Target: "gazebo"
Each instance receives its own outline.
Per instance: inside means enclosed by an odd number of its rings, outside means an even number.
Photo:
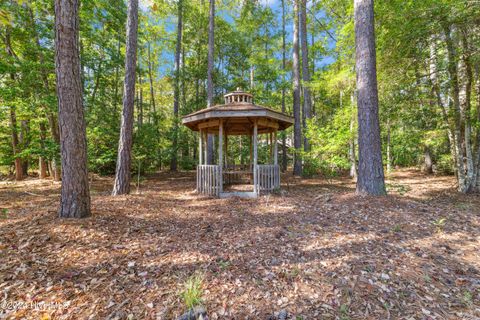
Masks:
[[[250,198],[255,198],[262,192],[270,192],[280,188],[280,169],[278,162],[277,132],[285,129],[293,124],[293,118],[287,115],[269,108],[254,104],[252,95],[238,89],[225,95],[225,104],[218,105],[200,110],[183,117],[182,123],[192,130],[199,132],[199,162],[197,168],[196,189],[198,193],[224,198],[234,196]],[[228,136],[240,136],[250,136],[250,159],[248,165],[243,164],[227,163],[228,143]],[[266,134],[270,155],[269,164],[258,164],[258,134]],[[218,136],[218,158],[217,163],[207,163],[207,134],[213,134]],[[253,191],[246,191],[224,192],[224,184],[236,184],[245,175],[253,186]]]

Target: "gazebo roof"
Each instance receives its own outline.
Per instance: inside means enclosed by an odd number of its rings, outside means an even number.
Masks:
[[[182,123],[192,130],[197,131],[202,129],[209,133],[218,133],[220,121],[222,120],[226,135],[248,135],[252,133],[254,123],[256,120],[258,127],[258,133],[266,133],[273,132],[277,130],[284,130],[292,125],[294,121],[292,117],[272,109],[254,104],[252,95],[237,89],[238,90],[225,95],[225,104],[218,105],[200,110],[183,117]]]

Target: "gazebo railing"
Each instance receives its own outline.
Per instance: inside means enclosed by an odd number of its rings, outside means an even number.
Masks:
[[[256,176],[257,174],[257,192],[267,191],[270,192],[280,187],[280,165],[257,165]]]
[[[218,196],[220,192],[221,188],[221,171],[219,165],[197,165],[197,192],[203,194],[214,196]]]

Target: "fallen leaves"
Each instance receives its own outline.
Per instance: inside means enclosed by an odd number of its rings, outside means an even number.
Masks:
[[[92,201],[94,217],[83,220],[63,220],[56,218],[59,185],[50,182],[26,181],[16,187],[0,184],[0,203],[8,212],[8,218],[0,220],[0,290],[7,301],[66,303],[60,308],[42,311],[30,309],[0,310],[0,315],[11,318],[52,319],[104,318],[109,319],[173,319],[187,311],[178,296],[182,285],[193,273],[200,272],[204,275],[204,303],[211,319],[265,319],[284,310],[290,315],[311,319],[466,319],[480,317],[480,256],[480,199],[474,196],[457,195],[451,188],[451,177],[422,177],[418,172],[400,171],[392,176],[396,186],[407,185],[402,193],[378,198],[356,197],[350,180],[340,179],[328,183],[318,179],[301,180],[281,177],[289,186],[279,195],[271,195],[254,200],[236,199],[215,199],[198,196],[192,190],[195,184],[191,173],[172,175],[164,173],[150,177],[145,183],[141,194],[115,198],[110,196],[111,179],[95,179]],[[443,218],[440,229],[434,222]]]

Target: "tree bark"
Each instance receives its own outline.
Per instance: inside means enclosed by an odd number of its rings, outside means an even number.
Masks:
[[[174,97],[173,114],[174,118],[173,129],[172,150],[170,168],[171,171],[177,171],[177,163],[178,141],[178,118],[180,99],[180,68],[182,44],[183,15],[183,0],[179,0],[178,4],[177,39],[175,52],[174,73]]]
[[[79,49],[79,0],[55,0],[55,56],[59,117],[62,175],[61,198],[59,212],[59,217],[70,218],[81,218],[90,216],[90,197],[88,181],[86,127],[82,99],[82,87],[81,83]]]
[[[286,92],[285,84],[286,66],[286,12],[285,1],[287,0],[282,0],[281,4],[282,8],[282,68],[283,72],[282,77],[282,108],[281,106],[282,113],[286,113],[286,108],[285,104],[286,96],[285,98]],[[284,173],[287,169],[287,154],[286,137],[286,133],[284,129],[281,133],[282,143],[282,170]]]
[[[131,155],[133,139],[134,102],[135,94],[135,84],[137,48],[138,16],[138,0],[128,0],[127,35],[124,84],[123,105],[121,124],[116,171],[115,181],[112,195],[128,194],[130,191],[130,181]]]
[[[293,23],[294,21],[293,32],[293,102],[294,124],[294,146],[295,150],[293,174],[297,176],[302,176],[302,162],[300,154],[302,145],[301,111],[300,85],[300,76],[299,53],[299,0],[294,0],[294,16]]]
[[[20,132],[19,141],[22,147],[22,149],[26,149],[29,147],[30,141],[30,127],[29,120],[24,119],[20,121],[20,128],[21,128]],[[22,158],[22,171],[25,176],[28,176],[28,169],[29,165],[28,158],[24,158],[23,160]]]
[[[354,7],[355,36],[356,58],[357,98],[358,113],[359,161],[357,185],[357,193],[361,194],[376,195],[382,195],[386,194],[384,181],[384,175],[381,151],[380,129],[378,111],[378,95],[376,69],[376,60],[374,26],[374,5],[373,0],[354,0]]]
[[[16,110],[15,106],[10,106],[10,121],[12,144],[13,153],[15,160],[14,159],[15,173],[15,180],[18,181],[22,180],[24,178],[23,173],[22,159],[16,156],[19,152],[19,145],[18,130],[17,123]],[[5,47],[8,55],[13,58],[17,58],[11,46],[10,33],[10,27],[7,25],[4,40],[5,38]],[[15,73],[11,72],[10,75],[10,80],[14,83],[16,79]]]
[[[152,69],[151,52],[150,42],[149,41],[147,45],[148,55],[148,71],[149,75],[150,93],[150,101],[151,107],[153,114],[153,121],[155,125],[157,125],[156,120],[156,114],[155,95],[153,81]]]
[[[43,154],[39,156],[39,178],[44,180],[47,176],[47,163]],[[44,122],[40,122],[39,126],[40,128],[40,143],[41,151],[45,153],[45,146],[46,134],[47,130]]]
[[[354,130],[355,124],[355,115],[354,111],[355,97],[354,90],[351,95],[351,107],[350,128],[349,150],[350,170],[350,176],[351,178],[356,179],[357,175],[356,156],[355,147],[355,134]]]
[[[456,164],[457,177],[458,183],[458,190],[461,192],[467,192],[467,178],[465,174],[464,155],[461,132],[462,124],[462,112],[460,106],[460,95],[457,64],[456,59],[457,53],[451,35],[452,30],[450,24],[445,24],[443,25],[447,50],[447,67],[450,79],[449,82],[450,91],[453,102],[454,129]]]
[[[208,42],[208,55],[207,78],[207,107],[213,106],[214,86],[213,79],[214,57],[214,38],[215,16],[215,0],[209,0],[210,7],[209,8],[209,19]],[[207,164],[214,164],[214,138],[212,134],[208,134],[207,149]]]
[[[302,76],[303,84],[302,82],[303,92],[303,120],[304,118],[303,127],[305,133],[307,126],[307,122],[311,117],[311,97],[309,85],[310,85],[310,72],[309,68],[308,47],[307,20],[306,0],[301,0],[300,21],[300,31],[302,59]],[[305,134],[304,135],[304,151],[308,152],[310,149],[310,144]]]

